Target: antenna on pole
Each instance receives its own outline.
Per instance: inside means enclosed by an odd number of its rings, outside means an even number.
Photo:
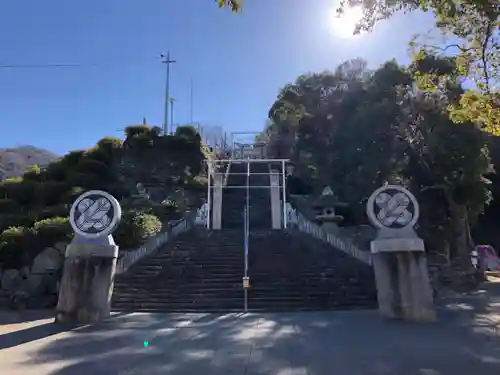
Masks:
[[[170,96],[169,92],[170,78],[170,64],[175,63],[176,63],[176,61],[170,59],[170,52],[168,52],[166,56],[162,54],[160,56],[163,60],[162,59],[162,63],[166,64],[166,86],[164,110],[164,122],[163,126],[164,134],[167,135],[168,133],[168,120],[169,100]]]

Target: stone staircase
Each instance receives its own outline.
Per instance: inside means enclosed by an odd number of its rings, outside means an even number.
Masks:
[[[250,284],[248,305],[251,310],[266,310],[277,311],[370,308],[376,308],[377,302],[373,271],[372,267],[354,258],[307,234],[302,233],[295,229],[275,231],[255,231],[250,235],[249,258],[249,268]]]
[[[194,229],[175,238],[155,254],[140,261],[125,274],[119,276],[115,282],[112,305],[114,310],[129,311],[167,311],[178,312],[202,311],[207,312],[242,311],[244,304],[242,281],[244,270],[244,246],[243,211],[246,201],[246,188],[228,188],[223,191],[222,231],[207,231],[201,228]],[[249,274],[251,287],[248,293],[248,306],[250,311],[279,311],[366,308],[376,308],[376,294],[373,272],[371,267],[317,239],[295,229],[271,230],[270,189],[249,189],[250,198]],[[227,186],[246,186],[246,164],[232,163]],[[269,186],[269,175],[250,175],[250,186]],[[266,164],[254,163],[251,172],[267,173],[270,167]]]
[[[179,235],[171,243],[166,245],[155,254],[138,262],[125,274],[118,276],[115,282],[112,303],[113,310],[120,311],[214,311],[242,311],[244,302],[242,287],[242,279],[244,263],[242,232],[233,230],[217,231],[209,231],[199,228]]]
[[[245,187],[247,182],[247,164],[243,163],[233,163],[230,167],[227,186],[223,191],[223,199],[222,208],[223,212],[222,221],[222,229],[232,228],[243,231],[243,214],[246,201],[246,191]],[[249,178],[249,186],[254,188],[249,189],[249,199],[250,207],[249,211],[250,219],[250,226],[253,228],[271,228],[270,194],[269,188],[255,188],[258,187],[269,186],[269,175],[251,174],[254,173],[269,173],[268,165],[263,163],[252,163]]]

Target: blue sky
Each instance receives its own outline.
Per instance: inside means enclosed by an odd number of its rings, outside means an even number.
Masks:
[[[193,121],[210,126],[221,125],[228,131],[260,131],[264,125],[268,110],[281,87],[303,73],[331,69],[348,58],[363,57],[374,67],[392,58],[408,63],[408,42],[413,34],[427,31],[433,23],[429,16],[417,14],[399,16],[378,26],[373,33],[350,39],[340,38],[331,30],[336,0],[246,0],[243,14],[234,15],[226,10],[219,10],[212,0],[89,0],[77,2],[64,0],[1,0],[0,5],[0,65],[77,64],[82,66],[61,68],[0,68],[0,124],[2,132],[0,147],[30,144],[61,154],[73,149],[89,148],[104,136],[122,136],[124,126],[141,123],[144,115],[152,125],[161,125],[163,121],[165,66],[160,63],[159,54],[169,51],[178,62],[172,66],[170,93],[176,99],[174,123],[187,123],[190,117],[189,82],[193,81]]]

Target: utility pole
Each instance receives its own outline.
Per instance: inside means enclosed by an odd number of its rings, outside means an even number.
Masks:
[[[174,98],[170,98],[170,107],[171,111],[170,116],[171,116],[170,133],[173,134],[174,118],[174,104],[175,100]]]
[[[168,134],[168,104],[170,96],[169,94],[170,74],[170,64],[175,63],[176,63],[176,61],[170,59],[170,52],[168,52],[166,56],[162,54],[161,53],[162,63],[166,64],[166,87],[165,98],[164,119],[164,135]]]

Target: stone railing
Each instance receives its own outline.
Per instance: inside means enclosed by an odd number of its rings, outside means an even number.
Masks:
[[[340,238],[334,234],[326,231],[318,225],[308,220],[301,213],[297,213],[297,226],[300,231],[311,235],[354,257],[367,264],[372,265],[372,260],[370,252],[361,250],[356,246],[345,239]]]
[[[150,255],[160,247],[166,243],[170,237],[174,237],[179,234],[188,230],[192,227],[192,222],[191,217],[188,216],[168,225],[167,231],[160,233],[146,241],[142,246],[135,250],[124,252],[126,253],[117,260],[116,273],[121,274],[127,271],[129,267],[145,256]]]

